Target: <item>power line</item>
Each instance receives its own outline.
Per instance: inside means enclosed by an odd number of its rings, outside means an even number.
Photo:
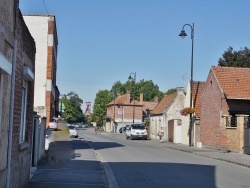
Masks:
[[[45,0],[42,0],[44,7],[48,15],[49,15],[46,5],[44,1]]]

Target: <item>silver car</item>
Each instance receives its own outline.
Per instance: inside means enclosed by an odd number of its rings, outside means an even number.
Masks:
[[[75,126],[69,125],[68,127],[69,129],[70,137],[78,138],[78,131]]]

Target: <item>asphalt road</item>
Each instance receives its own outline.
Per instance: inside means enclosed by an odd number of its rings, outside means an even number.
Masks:
[[[160,187],[169,188],[200,188],[250,188],[250,169],[245,167],[199,156],[167,148],[161,148],[148,144],[146,140],[126,140],[124,135],[120,134],[95,134],[93,129],[90,128],[79,131],[80,136],[94,148],[96,153],[104,168],[108,181],[109,187],[131,188],[135,187],[138,188],[142,187],[145,188],[162,188]]]

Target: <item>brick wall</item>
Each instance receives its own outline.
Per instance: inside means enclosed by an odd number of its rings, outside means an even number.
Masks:
[[[53,36],[53,44],[49,44],[52,46],[48,46],[47,51],[48,55],[47,62],[47,79],[52,81],[52,87],[55,87],[56,85],[56,55],[58,54],[55,54],[57,50],[57,42],[56,33],[55,28],[56,30],[55,24],[54,17],[50,17],[48,23],[48,34]],[[54,97],[51,91],[46,91],[46,116],[47,118],[46,123],[46,127],[48,127],[50,121],[52,120],[53,116],[56,116],[55,106],[53,105],[56,103],[54,102],[59,100],[59,95],[57,100],[56,96],[55,95]]]
[[[34,40],[30,34],[29,31],[24,22],[20,10],[17,13],[17,26],[16,30],[17,44],[16,72],[15,94],[14,105],[13,133],[12,142],[13,140],[12,147],[11,170],[11,187],[21,187],[28,181],[30,173],[31,148],[32,144],[33,120],[33,115],[34,93],[34,81],[29,81],[28,84],[27,107],[26,118],[25,141],[25,144],[19,145],[20,130],[21,118],[22,94],[23,68],[24,64],[30,68],[35,73],[35,64],[34,66],[35,59],[35,55],[36,49]],[[29,61],[22,62],[25,58],[29,60]]]
[[[205,87],[202,93],[201,98],[201,112],[200,133],[200,140],[204,146],[207,146],[217,148],[227,148],[227,139],[225,127],[221,125],[221,113],[226,113],[227,105],[218,85],[213,73],[210,71],[208,78],[206,82]]]
[[[227,149],[229,149],[231,151],[243,153],[244,141],[244,122],[245,124],[244,118],[248,116],[245,115],[238,115],[236,116],[237,120],[237,127],[226,127],[227,142],[228,146]],[[223,117],[223,126],[226,126],[226,117]]]
[[[53,104],[53,100],[51,91],[46,91],[46,129],[48,126],[50,121],[51,123],[53,116],[53,110],[52,106]]]
[[[116,105],[115,108],[115,117],[116,121],[121,121],[123,118],[127,120],[130,120],[132,124],[133,114],[133,109],[134,109],[133,105],[123,105],[125,106],[120,105]],[[143,111],[142,106],[135,106],[135,112],[134,119],[139,120],[137,121],[142,121],[142,119]],[[107,115],[111,115],[111,117],[114,113],[114,106],[111,106],[107,108]],[[118,113],[119,112],[124,112],[124,114]]]

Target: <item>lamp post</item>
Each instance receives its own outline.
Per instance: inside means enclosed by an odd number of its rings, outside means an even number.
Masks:
[[[194,39],[194,22],[192,25],[188,24],[183,25],[181,32],[179,35],[181,38],[185,38],[187,35],[184,29],[185,26],[190,26],[191,30],[191,36],[192,44],[191,61],[191,71],[190,88],[190,106],[192,109],[192,93],[193,77],[193,55]],[[189,131],[189,146],[192,146],[192,114],[190,114],[190,118]]]
[[[132,73],[134,72],[130,73],[130,76],[128,78],[129,80],[133,80],[134,82],[134,86],[133,101],[133,123],[134,125],[135,111],[135,91],[136,77],[136,72]],[[131,75],[133,75],[133,79],[132,76]]]

